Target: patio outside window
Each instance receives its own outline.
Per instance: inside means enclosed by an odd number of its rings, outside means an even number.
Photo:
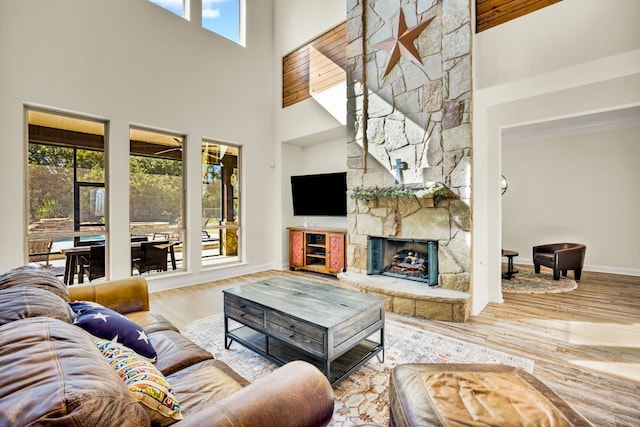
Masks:
[[[240,235],[239,200],[240,174],[240,147],[203,139],[202,144],[202,213],[203,217],[202,230],[202,266],[208,266],[219,265],[225,263],[240,261],[239,250]]]
[[[106,122],[37,108],[26,108],[26,117],[28,125],[27,174],[27,252],[24,259],[30,264],[46,268],[62,278],[69,284],[73,282],[76,275],[81,279],[80,270],[89,265],[75,264],[74,271],[69,271],[65,254],[70,247],[98,243],[104,247],[107,243],[106,214],[107,191],[105,187],[105,138]],[[94,277],[105,277],[104,256],[101,271],[95,273]]]
[[[184,205],[183,161],[183,146],[185,139],[184,135],[138,127],[130,127],[130,218],[132,274],[156,273],[184,269],[184,250],[185,224],[183,219]]]

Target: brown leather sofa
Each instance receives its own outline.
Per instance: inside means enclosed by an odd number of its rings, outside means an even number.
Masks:
[[[561,272],[565,278],[568,270],[573,270],[575,280],[580,280],[586,251],[586,246],[582,244],[570,243],[556,243],[533,246],[533,260],[535,273],[540,273],[540,266],[544,266],[552,269],[554,280],[559,280]]]
[[[149,312],[149,300],[146,280],[139,277],[102,283],[67,287],[54,276],[35,268],[21,267],[0,275],[0,364],[4,372],[0,379],[0,425],[152,426],[149,415],[98,350],[95,337],[72,323],[72,314],[68,302],[75,300],[93,301],[122,313],[142,327],[157,352],[156,368],[164,375],[181,407],[183,419],[172,424],[184,426],[323,426],[329,423],[333,415],[334,393],[327,380],[317,368],[305,362],[298,361],[290,363],[251,384],[225,364],[181,334],[167,319]]]
[[[390,404],[390,427],[452,426],[543,426],[588,427],[593,425],[544,384],[532,375],[518,368],[499,364],[476,364],[434,363],[422,364],[400,364],[391,371],[389,390]]]

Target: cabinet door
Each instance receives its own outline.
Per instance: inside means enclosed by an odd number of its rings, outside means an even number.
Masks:
[[[343,270],[345,265],[345,234],[327,234],[327,268],[330,273],[337,274]]]
[[[290,268],[300,268],[304,266],[304,233],[301,231],[295,231],[291,230],[289,235],[290,239],[290,245],[289,249],[290,257]]]

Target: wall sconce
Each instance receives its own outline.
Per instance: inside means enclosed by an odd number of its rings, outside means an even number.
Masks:
[[[508,182],[505,176],[503,175],[501,175],[501,195],[504,195],[508,188]]]

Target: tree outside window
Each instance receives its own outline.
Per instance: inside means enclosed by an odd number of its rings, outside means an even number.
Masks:
[[[239,260],[239,248],[240,222],[239,213],[240,151],[239,147],[208,140],[203,140],[202,145],[202,203],[203,225],[203,265],[209,265]]]

